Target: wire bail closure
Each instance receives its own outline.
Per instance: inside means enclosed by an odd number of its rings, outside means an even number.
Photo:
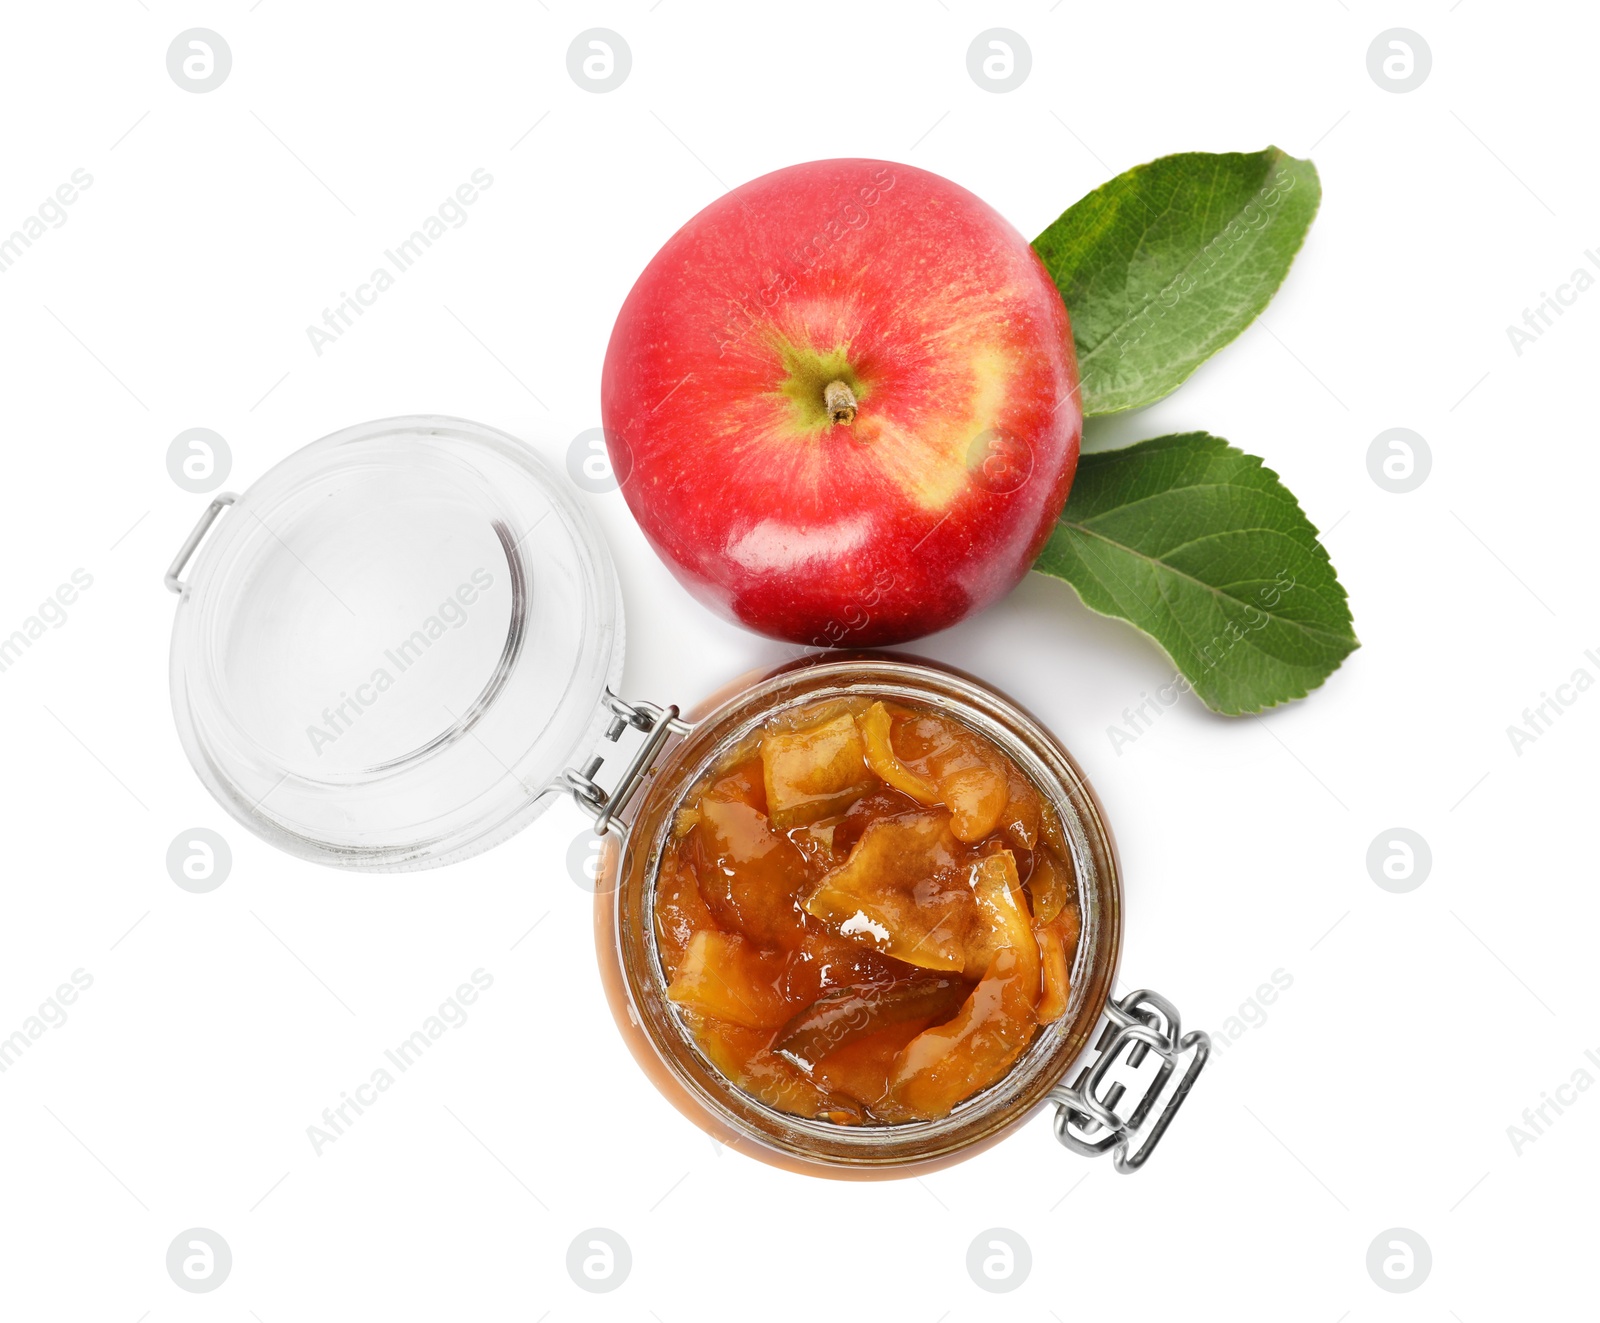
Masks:
[[[619,697],[608,688],[602,700],[613,715],[604,734],[605,740],[615,744],[629,728],[645,733],[646,738],[624,768],[614,788],[608,792],[593,780],[605,761],[602,755],[593,756],[581,769],[566,769],[558,786],[572,794],[578,806],[595,818],[595,834],[602,837],[615,826],[624,839],[630,825],[619,816],[650,769],[656,757],[671,736],[687,734],[692,726],[679,718],[679,708],[675,705],[664,707],[648,702],[631,703]]]
[[[1107,1020],[1097,1045],[1098,1057],[1092,1065],[1085,1066],[1072,1086],[1057,1085],[1048,1095],[1058,1104],[1054,1127],[1058,1142],[1078,1153],[1093,1157],[1113,1150],[1116,1171],[1131,1175],[1143,1166],[1182,1105],[1209,1057],[1210,1035],[1198,1030],[1183,1035],[1178,1011],[1172,1003],[1149,989],[1139,989],[1105,1007]],[[1126,1116],[1117,1110],[1128,1089],[1122,1081],[1107,1082],[1110,1072],[1121,1063],[1138,1070],[1153,1049],[1162,1062]],[[1161,1106],[1147,1130],[1142,1129],[1183,1057],[1189,1056],[1170,1098]]]

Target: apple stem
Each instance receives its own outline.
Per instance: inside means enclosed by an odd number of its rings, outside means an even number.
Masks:
[[[857,400],[848,384],[841,380],[834,380],[825,387],[823,395],[824,403],[833,424],[842,425],[852,425],[857,413]]]

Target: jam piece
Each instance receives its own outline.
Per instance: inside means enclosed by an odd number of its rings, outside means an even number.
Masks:
[[[857,800],[832,827],[831,842],[834,850],[848,855],[869,825],[879,819],[915,812],[920,807],[917,801],[897,790],[881,786],[873,792]]]
[[[694,868],[681,847],[669,846],[663,855],[658,876],[655,903],[655,927],[663,965],[670,979],[676,973],[684,952],[696,932],[716,928],[715,920],[700,891]]]
[[[797,833],[791,838],[807,857],[813,859],[830,859],[835,851],[835,835],[837,824],[830,822],[809,825],[803,832]]]
[[[960,980],[946,977],[905,979],[883,984],[871,983],[833,988],[787,1023],[774,1040],[773,1051],[809,1072],[824,1058],[848,1044],[886,1026],[909,1020],[943,1018],[954,1012],[966,995],[966,985]]]
[[[959,972],[965,968],[964,942],[975,918],[975,899],[961,868],[962,848],[951,832],[948,813],[931,809],[875,821],[864,832],[845,864],[826,875],[804,903],[805,910],[836,932],[910,964],[933,970]]]
[[[1034,919],[1042,925],[1054,921],[1073,897],[1074,880],[1068,867],[1047,848],[1034,852],[1031,872],[1028,879],[1028,891],[1032,899]]]
[[[702,929],[691,937],[668,987],[668,997],[673,1002],[713,1018],[752,1028],[774,1029],[786,1023],[794,1011],[787,994],[788,958],[760,950],[752,941],[739,935]]]
[[[937,786],[905,765],[896,754],[892,742],[892,717],[882,701],[873,704],[859,720],[860,730],[863,737],[868,765],[885,784],[925,806],[933,806],[941,801]]]
[[[1035,927],[1042,972],[1042,989],[1035,1017],[1041,1025],[1053,1023],[1065,1013],[1070,995],[1069,964],[1063,923],[1059,920]],[[1075,924],[1071,935],[1075,945],[1076,931]]]
[[[779,830],[808,825],[847,809],[857,798],[875,788],[878,781],[866,765],[864,744],[852,714],[843,712],[829,720],[797,730],[770,732],[760,742],[768,817],[773,827]]]
[[[815,877],[804,851],[768,821],[759,760],[751,759],[710,786],[698,804],[699,819],[692,834],[698,845],[697,872],[703,896],[722,928],[745,933],[761,944],[792,948],[802,941],[805,926],[798,902]]]
[[[713,768],[677,810],[656,879],[655,928],[668,997],[708,1062],[751,1097],[777,1110],[847,1126],[935,1119],[1002,1079],[1043,1026],[1066,1015],[1081,922],[1070,844],[1056,808],[999,748],[951,716],[916,706],[863,699],[830,700],[787,712]]]
[[[932,1022],[933,1017],[924,1016],[879,1028],[837,1049],[814,1066],[809,1076],[829,1094],[844,1097],[867,1108],[875,1115],[888,1108],[889,1075],[898,1054]]]
[[[950,811],[954,835],[964,842],[979,842],[996,830],[1009,801],[1008,761],[988,742],[956,722],[937,715],[911,713],[894,724],[894,738],[902,761],[913,773],[926,776],[937,786],[939,799]]]
[[[890,1073],[888,1103],[883,1110],[897,1118],[935,1118],[947,1115],[958,1103],[1000,1079],[1027,1047],[1037,1025],[1034,1011],[1039,995],[1039,961],[1037,949],[1030,939],[1028,951],[1007,946],[997,954],[984,977],[949,1022],[923,1031],[900,1052]]]
[[[757,1100],[782,1112],[845,1124],[859,1124],[866,1119],[862,1107],[850,1097],[841,1098],[812,1080],[806,1073],[768,1049],[770,1033],[712,1019],[692,1012],[684,1014],[698,1044],[717,1069]]]
[[[1034,1013],[1040,994],[1040,956],[1011,854],[1003,851],[984,857],[972,870],[973,891],[985,920],[984,933],[971,948],[975,957],[987,957],[983,978],[950,1022],[923,1032],[900,1053],[890,1074],[891,1102],[922,1117],[946,1115],[955,1104],[999,1078],[1025,1049],[1038,1022]]]
[[[768,1051],[763,1051],[747,1060],[740,1086],[759,1100],[779,1110],[845,1125],[861,1124],[866,1118],[863,1109],[855,1103],[822,1088],[785,1060]]]
[[[1060,932],[1063,946],[1069,966],[1077,948],[1081,930],[1081,913],[1076,904],[1069,903],[1052,921],[1052,925]]]
[[[1003,849],[982,858],[971,866],[969,882],[978,909],[978,920],[969,932],[965,950],[965,969],[970,974],[985,973],[1000,950],[1009,947],[1022,948],[1034,944],[1026,901],[1018,878],[1014,855]]]
[[[1006,835],[1016,847],[1031,852],[1037,847],[1040,836],[1041,801],[1037,792],[1017,768],[1010,765],[1007,769],[1007,802],[1001,818],[1001,826]]]
[[[909,976],[915,972],[914,967],[879,952],[875,949],[829,931],[822,923],[812,920],[815,931],[808,932],[800,948],[800,960],[804,963],[806,975],[815,980],[818,991],[859,984],[886,983]],[[797,974],[790,982],[799,992],[800,980]]]
[[[1049,849],[1054,852],[1058,860],[1067,860],[1071,858],[1071,850],[1065,833],[1056,810],[1048,801],[1040,799],[1039,826],[1040,836]]]
[[[995,830],[1006,807],[1007,795],[1003,770],[996,769],[992,764],[978,764],[953,769],[941,776],[938,782],[943,800],[951,810],[953,833],[965,842],[979,842]]]
[[[860,720],[869,766],[889,785],[928,807],[941,803],[950,811],[952,831],[958,840],[970,843],[981,841],[996,829],[1009,802],[1008,761],[986,741],[948,718],[889,708],[881,702],[873,704]]]

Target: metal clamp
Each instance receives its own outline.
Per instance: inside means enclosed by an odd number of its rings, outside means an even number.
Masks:
[[[1209,1035],[1197,1030],[1183,1035],[1178,1010],[1162,996],[1142,988],[1106,1005],[1107,1020],[1097,1045],[1098,1059],[1082,1070],[1073,1086],[1057,1085],[1048,1096],[1058,1104],[1054,1127],[1058,1142],[1079,1153],[1092,1157],[1113,1150],[1116,1171],[1127,1175],[1141,1168],[1174,1118],[1207,1061],[1210,1048]],[[1154,1049],[1162,1063],[1126,1116],[1117,1110],[1127,1092],[1124,1082],[1107,1083],[1107,1075],[1120,1063],[1137,1070]],[[1192,1052],[1171,1094],[1145,1132],[1143,1128],[1181,1060]]]
[[[625,731],[631,728],[645,733],[646,738],[626,765],[614,788],[608,793],[593,780],[605,760],[597,754],[580,770],[568,768],[562,775],[560,786],[571,793],[578,805],[595,818],[595,834],[602,837],[615,825],[625,837],[629,826],[619,815],[640,783],[650,770],[656,757],[671,736],[689,733],[691,726],[679,718],[679,709],[675,704],[664,708],[648,702],[630,703],[606,689],[603,702],[613,715],[603,738],[612,743],[618,742]]]
[[[166,573],[164,580],[165,585],[171,592],[181,595],[187,591],[188,584],[179,578],[181,572],[225,507],[237,501],[237,493],[224,492],[218,494],[202,514]]]

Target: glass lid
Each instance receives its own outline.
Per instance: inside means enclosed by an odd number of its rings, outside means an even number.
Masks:
[[[306,446],[279,463],[219,514],[181,582],[171,657],[173,711],[184,747],[200,778],[235,818],[280,848],[319,862],[358,869],[399,870],[453,862],[488,848],[523,827],[554,798],[552,783],[591,752],[607,719],[602,694],[620,677],[624,625],[615,573],[601,537],[563,478],[514,437],[458,418],[408,417],[358,425]]]

